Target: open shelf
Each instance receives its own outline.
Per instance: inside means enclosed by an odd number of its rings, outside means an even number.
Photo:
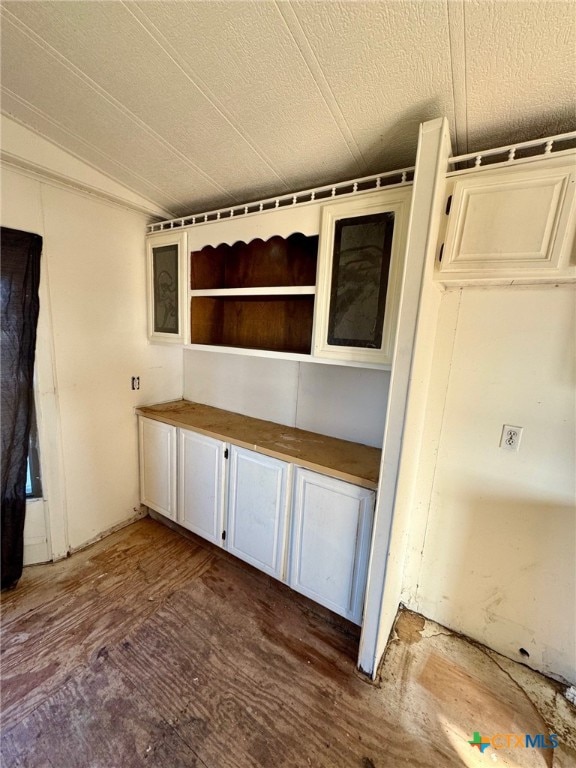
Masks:
[[[190,344],[195,345],[219,346],[285,353],[311,354],[317,261],[318,237],[294,233],[287,237],[274,236],[266,241],[255,239],[248,243],[238,241],[232,245],[207,246],[190,254]]]
[[[225,297],[195,297],[191,302],[191,343],[308,354],[311,352],[312,329],[314,306],[314,295],[300,295],[287,297],[265,296]]]
[[[253,288],[280,286],[306,286],[315,285],[318,244],[318,236],[306,236],[299,233],[295,233],[286,238],[275,236],[266,241],[255,239],[249,243],[237,242],[232,245],[222,244],[216,247],[207,246],[200,250],[192,252],[190,256],[190,286],[191,290]]]

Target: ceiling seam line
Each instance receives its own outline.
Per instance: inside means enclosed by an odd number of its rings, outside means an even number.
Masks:
[[[467,92],[466,61],[465,16],[465,0],[460,0],[459,4],[450,0],[446,0],[446,9],[447,19],[452,93],[454,113],[454,131],[456,142],[457,152],[461,154],[460,147],[464,148],[464,153],[468,152],[468,115]]]
[[[163,211],[169,211],[165,207],[149,199],[147,206],[133,202],[119,194],[110,193],[100,188],[57,172],[32,162],[27,162],[20,157],[0,148],[0,162],[4,164],[6,168],[12,170],[17,173],[36,180],[43,184],[66,190],[72,190],[77,193],[110,205],[118,206],[130,211],[156,219],[158,223],[162,221]],[[122,184],[116,180],[114,180],[116,184]],[[127,186],[125,191],[131,191]]]
[[[467,84],[468,80],[467,75],[467,61],[466,28],[466,9],[465,0],[461,0],[462,12],[462,30],[463,46],[464,58],[463,62],[464,68],[464,81],[463,85],[465,97],[465,128],[466,132],[465,145],[465,151],[467,154],[469,150],[468,135],[468,127],[469,123],[468,116],[468,101]]]
[[[11,18],[5,19],[24,34],[35,44],[62,66],[71,74],[90,88],[101,98],[115,108],[116,110],[150,136],[186,165],[196,172],[206,181],[211,184],[219,191],[234,202],[239,202],[227,189],[223,187],[198,166],[193,163],[182,153],[145,123],[87,75],[33,31],[15,17],[16,23]],[[4,14],[12,14],[4,8]]]
[[[450,21],[450,0],[445,0],[445,4],[447,21],[447,25],[448,43],[450,63],[451,81],[451,86],[453,106],[454,129],[455,145],[456,154],[460,154],[460,147],[459,130],[456,117],[456,104],[457,100],[454,81],[454,69],[453,50],[452,35]]]
[[[331,115],[348,148],[351,155],[361,173],[366,170],[367,164],[350,128],[339,107],[336,99],[301,25],[296,13],[289,2],[281,3],[275,0],[276,7],[295,43]],[[288,21],[283,9],[290,9],[288,13],[292,14],[292,24]],[[310,58],[315,62],[317,70],[316,74]],[[321,87],[317,74],[323,82],[325,87]],[[308,49],[309,56],[304,52],[303,47]],[[328,90],[329,98],[324,90]]]
[[[251,140],[237,127],[213,94],[204,90],[205,86],[201,87],[187,70],[166,47],[173,48],[153,22],[146,16],[147,21],[165,41],[166,46],[153,34],[130,7],[126,4],[125,0],[121,0],[122,4],[158,46],[171,60],[181,71],[185,76],[223,118],[237,135],[245,142],[264,163],[285,186],[288,191],[290,188],[286,180],[277,172],[272,163],[261,150],[257,149]]]
[[[162,194],[172,199],[175,204],[179,204],[178,199],[165,192],[156,184],[125,166],[82,137],[63,126],[36,106],[32,105],[24,98],[14,93],[4,85],[0,85],[0,91],[5,93],[31,111],[35,113],[47,122],[81,143],[104,158],[157,190]],[[34,129],[24,121],[10,113],[6,113],[2,109],[2,113],[11,119],[40,136],[82,162],[116,182],[121,184],[136,194],[142,194],[94,165],[82,157],[67,149],[53,139]]]

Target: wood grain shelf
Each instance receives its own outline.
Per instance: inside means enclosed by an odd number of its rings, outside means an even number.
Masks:
[[[299,353],[310,353],[312,333],[314,305],[314,297],[305,295],[287,297],[265,296],[219,297],[197,297],[191,301],[190,331],[191,343]]]
[[[284,238],[276,235],[265,241],[258,238],[248,243],[240,241],[230,245],[224,243],[216,247],[207,246],[190,254],[190,289],[239,288],[253,288],[273,286],[304,286],[315,284],[318,246],[318,237],[296,233]]]
[[[255,239],[248,243],[240,241],[230,245],[207,246],[190,254],[190,343],[194,344],[287,353],[307,354],[311,352],[318,242],[318,237],[295,233],[285,238],[274,236],[267,240]]]

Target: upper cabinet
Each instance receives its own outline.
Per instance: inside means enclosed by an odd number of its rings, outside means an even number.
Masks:
[[[248,207],[234,218],[219,219],[207,216],[187,227],[148,235],[148,249],[150,340],[173,341],[196,348],[386,368],[391,362],[411,192],[411,185],[403,180],[391,187],[366,190],[339,199],[326,193],[297,207],[286,206],[254,211]]]
[[[187,249],[186,245],[187,233],[182,231],[151,235],[147,241],[147,282],[148,304],[148,337],[152,341],[184,344],[187,339],[187,292],[186,288],[187,264]]]
[[[394,341],[411,192],[405,189],[393,189],[372,194],[364,199],[345,200],[323,206],[321,223],[317,302],[315,316],[314,356],[342,361],[390,364]]]
[[[575,166],[555,159],[539,161],[531,167],[510,167],[492,171],[488,169],[452,177],[446,209],[446,227],[438,255],[436,278],[445,284],[486,283],[518,281],[523,282],[570,279],[575,277],[574,244],[574,194],[576,186]]]
[[[149,225],[148,247],[149,338],[154,341],[181,343],[191,348],[376,368],[391,368],[395,341],[415,171],[410,168]],[[470,284],[503,284],[576,280],[576,175],[576,132],[446,159],[446,167],[435,171],[444,176],[429,211],[439,235],[434,272],[436,283],[447,287]],[[420,167],[430,170],[435,158],[419,158]],[[412,230],[413,242],[423,240],[419,227]]]

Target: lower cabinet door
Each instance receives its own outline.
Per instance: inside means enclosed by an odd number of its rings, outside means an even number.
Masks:
[[[184,527],[215,544],[222,546],[224,542],[224,504],[225,458],[226,443],[188,430],[180,429],[179,438],[178,522]]]
[[[295,478],[295,490],[290,557],[290,570],[289,583],[292,588],[341,615],[361,625],[375,497],[374,491],[297,467]]]
[[[284,572],[287,520],[287,493],[290,465],[282,461],[238,447],[231,446],[229,477],[227,545],[228,551],[274,577],[284,579]]]
[[[140,499],[141,503],[173,520],[176,520],[176,427],[154,420],[138,416],[139,438]]]

